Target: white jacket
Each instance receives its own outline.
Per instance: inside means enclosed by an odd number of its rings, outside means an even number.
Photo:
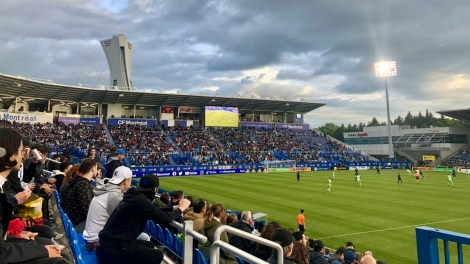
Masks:
[[[99,239],[99,233],[103,228],[111,214],[123,198],[123,190],[116,185],[111,183],[107,183],[104,188],[95,188],[93,192],[94,192],[94,197],[91,201],[87,216],[85,229],[83,233],[83,238],[88,242],[97,242]]]

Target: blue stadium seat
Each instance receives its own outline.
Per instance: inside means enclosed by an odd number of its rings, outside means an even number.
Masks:
[[[177,235],[175,234],[173,234],[173,246],[174,252],[181,260],[183,257],[183,245],[181,241]]]
[[[79,255],[76,259],[76,264],[88,264],[91,262],[86,262],[82,256],[83,255]]]
[[[152,237],[163,245],[165,245],[166,239],[164,235],[161,227],[159,224],[155,224],[153,221],[149,220],[147,222],[144,230]]]
[[[158,224],[156,226],[155,224],[157,231],[157,238],[160,239],[159,241],[163,242],[165,238],[164,236],[162,227]]]
[[[245,264],[244,260],[240,257],[238,256],[236,256],[236,261],[237,259],[238,264]]]
[[[193,264],[207,264],[206,258],[205,257],[203,253],[197,248],[196,248],[193,253]]]
[[[70,241],[70,244],[74,258],[75,259],[77,260],[80,256],[81,259],[83,256],[82,256],[78,242],[79,241],[71,240],[73,241],[68,240]]]
[[[165,237],[164,241],[164,245],[169,249],[174,252],[173,243],[173,236],[171,232],[166,228],[165,227],[164,233],[164,237]]]

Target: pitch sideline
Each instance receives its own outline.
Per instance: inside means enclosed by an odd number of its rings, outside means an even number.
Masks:
[[[421,224],[404,226],[391,228],[381,229],[368,231],[351,233],[333,236],[318,238],[316,239],[325,239],[341,237],[364,234],[381,232],[395,230],[401,229],[426,225],[444,223],[461,221],[470,219],[470,216],[466,218],[455,219],[449,220],[441,221],[425,223]]]

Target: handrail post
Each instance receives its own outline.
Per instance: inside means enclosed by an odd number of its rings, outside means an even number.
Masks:
[[[186,264],[191,264],[193,259],[193,238],[188,232],[188,231],[193,230],[193,221],[184,221],[183,226],[184,243],[183,246],[183,263]]]

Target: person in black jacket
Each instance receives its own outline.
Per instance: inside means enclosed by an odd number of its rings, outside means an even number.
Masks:
[[[309,240],[310,247],[314,248],[313,249],[313,251],[310,251],[309,254],[309,259],[310,257],[309,263],[312,264],[327,264],[328,262],[324,257],[324,255],[325,251],[323,242],[320,240]]]
[[[153,243],[136,239],[143,231],[146,223],[149,219],[160,224],[167,224],[181,216],[183,212],[189,207],[190,201],[186,199],[182,199],[176,209],[170,212],[165,212],[153,205],[152,201],[155,197],[159,184],[159,178],[155,175],[144,175],[140,181],[138,187],[129,189],[119,204],[110,216],[106,224],[103,229],[99,234],[99,241],[96,251],[98,263],[103,264],[111,263],[115,264],[136,263],[142,264],[153,263],[161,263],[163,256],[162,252],[154,248]]]
[[[22,192],[13,199],[8,199],[8,193],[4,193],[3,188],[0,188],[0,220],[1,224],[0,233],[0,264],[9,263],[15,263],[60,264],[66,264],[70,263],[61,257],[61,251],[59,247],[55,245],[41,246],[33,240],[37,233],[25,232],[21,234],[21,238],[14,239],[14,241],[4,241],[4,233],[8,228],[8,224],[11,218],[13,207],[15,206],[14,202],[23,203],[27,200],[31,193],[30,189]],[[6,181],[9,174],[13,171],[19,171],[23,158],[23,151],[22,136],[16,130],[9,128],[0,128],[0,149],[4,150],[0,156],[0,186],[3,186]]]
[[[253,232],[254,220],[252,219],[252,215],[250,211],[243,211],[241,214],[241,219],[234,222],[231,226],[251,234]],[[246,252],[250,253],[255,249],[256,243],[248,239],[243,238],[233,234],[229,234],[229,243],[234,246]]]
[[[106,178],[107,178],[111,179],[116,168],[122,166],[122,160],[124,159],[125,155],[125,151],[122,149],[118,149],[115,155],[111,155],[106,165]]]

